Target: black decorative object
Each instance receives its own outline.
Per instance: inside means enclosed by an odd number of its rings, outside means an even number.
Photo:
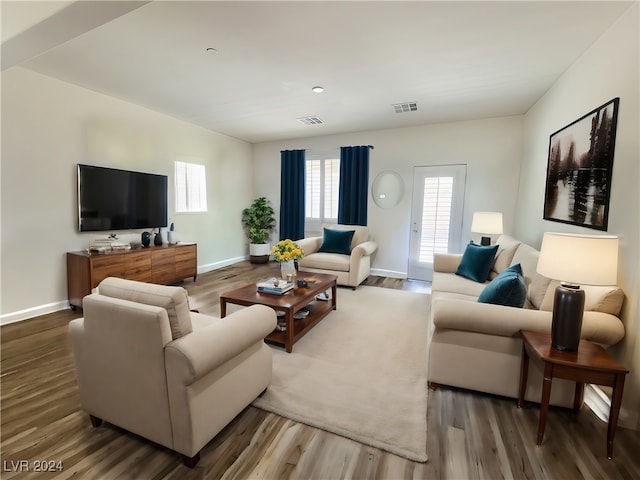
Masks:
[[[551,335],[553,348],[565,351],[574,351],[578,349],[581,334],[585,297],[585,292],[576,285],[562,285],[557,287],[555,291]]]
[[[543,219],[606,231],[608,227],[609,202],[610,198],[619,98],[614,99],[599,107],[551,135],[549,143],[547,175]]]
[[[157,246],[162,246],[163,244],[162,236],[161,232],[161,228],[158,228],[158,232],[155,234],[154,239],[154,245]]]
[[[141,242],[143,247],[147,247],[150,245],[151,239],[151,235],[150,233],[145,231],[145,232],[142,233],[141,238]]]

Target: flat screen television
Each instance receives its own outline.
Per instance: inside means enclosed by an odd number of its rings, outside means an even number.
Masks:
[[[80,232],[97,231],[109,231],[163,227],[167,227],[167,198],[168,176],[88,165],[78,164],[78,200],[79,228]]]

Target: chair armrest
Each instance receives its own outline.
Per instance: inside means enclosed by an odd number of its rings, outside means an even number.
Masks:
[[[374,253],[377,249],[377,244],[373,241],[366,241],[356,246],[352,251],[350,256],[369,256]]]
[[[297,240],[296,242],[303,251],[305,256],[309,255],[316,252],[321,247],[323,237],[317,236],[319,237],[310,237]]]
[[[175,373],[178,378],[183,384],[188,385],[216,368],[258,342],[262,342],[265,337],[275,329],[277,322],[275,311],[268,307],[261,305],[254,305],[238,311],[203,328],[197,330],[168,344],[165,349],[165,360],[168,369]]]
[[[434,253],[434,271],[438,272],[447,273],[454,273],[456,272],[462,258],[462,254],[454,254]]]

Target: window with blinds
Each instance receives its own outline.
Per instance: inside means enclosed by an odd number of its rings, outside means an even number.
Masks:
[[[182,161],[175,161],[175,189],[176,213],[207,212],[206,178],[205,165]]]
[[[424,197],[422,213],[422,226],[419,250],[419,262],[433,263],[434,253],[448,253],[449,238],[454,181],[454,177],[426,177],[424,187]]]
[[[334,159],[310,159],[306,160],[305,210],[305,230],[310,231],[320,231],[323,223],[337,223],[340,168],[340,161],[338,157]]]

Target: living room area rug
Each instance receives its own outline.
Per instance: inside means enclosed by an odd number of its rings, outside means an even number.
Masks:
[[[354,291],[340,288],[337,295],[337,310],[328,315],[293,346],[293,352],[288,354],[281,348],[273,347],[273,380],[265,394],[254,401],[254,406],[311,426],[322,429],[418,462],[427,462],[426,446],[427,436],[427,332],[429,295],[377,287],[361,286]]]

